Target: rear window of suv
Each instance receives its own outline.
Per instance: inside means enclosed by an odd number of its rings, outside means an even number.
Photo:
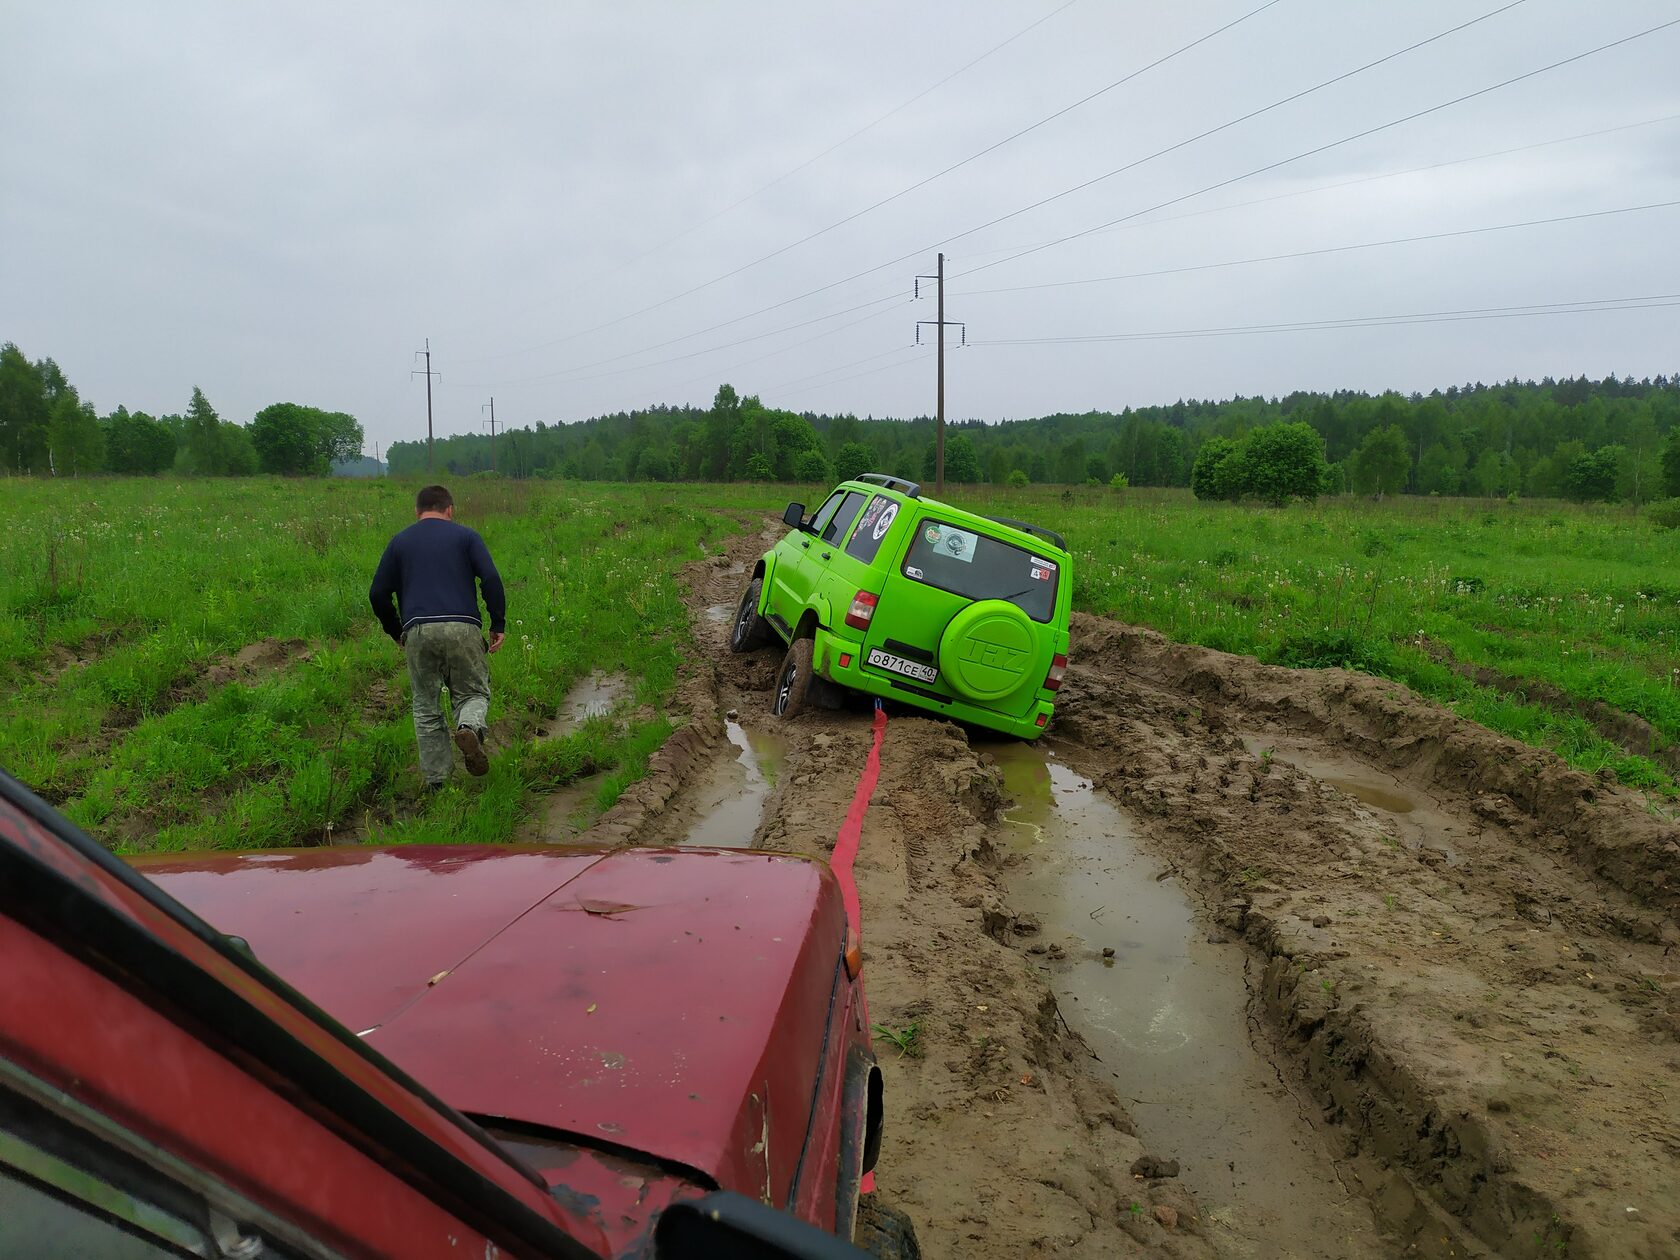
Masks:
[[[981,533],[929,518],[920,523],[901,572],[908,578],[973,600],[996,599],[1015,604],[1034,620],[1046,624],[1052,619],[1060,573],[1059,563],[1037,556],[1028,550]]]

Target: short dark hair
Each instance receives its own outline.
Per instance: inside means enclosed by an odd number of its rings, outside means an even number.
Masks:
[[[418,513],[433,512],[444,512],[453,506],[453,500],[448,490],[443,485],[429,485],[420,490],[416,499],[416,508]]]

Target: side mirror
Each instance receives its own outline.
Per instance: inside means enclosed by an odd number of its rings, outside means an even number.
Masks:
[[[689,1260],[725,1256],[738,1260],[867,1260],[867,1254],[852,1244],[803,1221],[744,1196],[729,1191],[715,1191],[696,1200],[673,1204],[662,1213],[655,1231],[657,1260]]]
[[[793,529],[804,529],[805,513],[804,504],[797,502],[790,502],[784,512],[783,519],[784,523]]]

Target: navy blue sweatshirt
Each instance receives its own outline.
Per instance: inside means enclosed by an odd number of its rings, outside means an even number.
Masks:
[[[505,595],[501,578],[479,533],[443,517],[417,520],[391,539],[379,563],[368,595],[374,611],[386,632],[394,639],[416,622],[464,622],[481,626],[475,578],[482,592],[493,634],[505,632]]]

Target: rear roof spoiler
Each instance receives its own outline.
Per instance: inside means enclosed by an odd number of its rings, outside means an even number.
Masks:
[[[903,493],[908,497],[917,499],[920,495],[920,484],[879,473],[863,473],[853,478],[854,481],[876,485]]]
[[[992,522],[1005,525],[1035,536],[1041,537],[1051,542],[1064,552],[1068,550],[1065,539],[1057,532],[1016,519],[1000,517],[986,517]]]

